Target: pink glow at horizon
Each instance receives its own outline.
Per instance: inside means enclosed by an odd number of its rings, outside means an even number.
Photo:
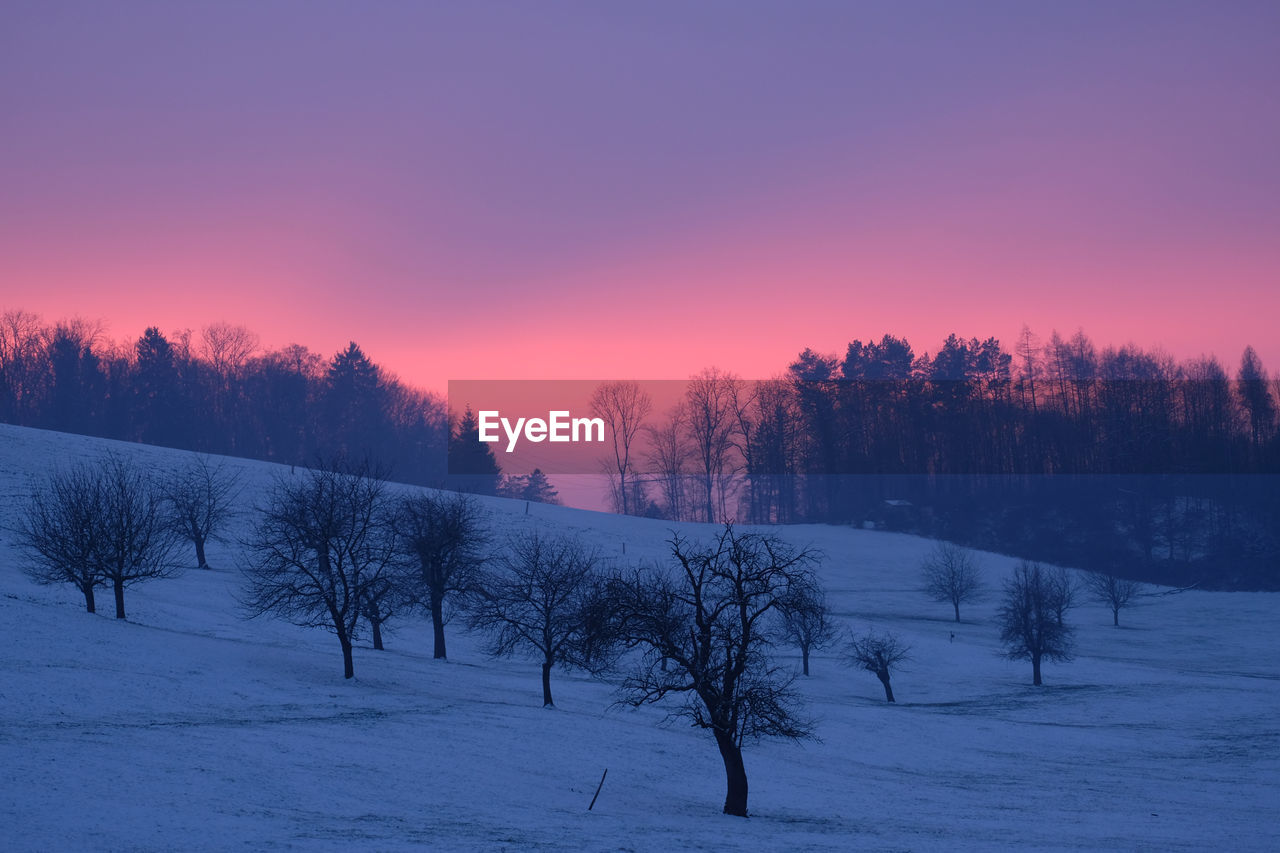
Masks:
[[[935,350],[946,334],[1000,338],[1009,349],[1024,321],[1043,338],[1083,328],[1099,345],[1132,342],[1185,358],[1212,352],[1233,370],[1246,343],[1280,372],[1280,7],[1264,3],[990,4],[865,4],[812,2],[530,6],[498,4],[329,4],[11,4],[0,15],[0,308],[105,320],[111,338],[135,338],[149,324],[169,332],[223,320],[252,327],[271,348],[297,341],[327,356],[351,340],[407,381],[441,392],[448,378],[682,378],[712,364],[754,378],[777,374],[805,347],[839,354],[850,340],[905,335],[918,353]]]

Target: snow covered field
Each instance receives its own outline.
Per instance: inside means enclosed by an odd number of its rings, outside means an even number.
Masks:
[[[478,640],[451,625],[449,662],[432,661],[428,624],[402,621],[379,653],[365,642],[356,650],[356,679],[344,682],[338,645],[331,635],[267,619],[244,620],[238,605],[234,547],[211,548],[212,569],[143,584],[127,592],[129,622],[113,620],[108,594],[91,616],[75,589],[36,587],[24,575],[6,523],[46,468],[116,448],[160,471],[185,461],[179,452],[0,425],[0,846],[7,850],[332,848],[337,849],[755,850],[778,849],[1274,849],[1280,819],[1280,595],[1192,592],[1147,598],[1114,629],[1107,609],[1088,603],[1069,614],[1078,631],[1076,661],[1045,666],[1045,687],[1032,688],[1030,665],[998,658],[994,594],[969,609],[962,624],[917,592],[919,562],[932,543],[914,537],[822,526],[780,528],[779,535],[827,554],[821,572],[837,616],[852,628],[891,627],[914,646],[914,664],[893,679],[898,705],[887,705],[875,677],[840,666],[834,650],[818,653],[801,687],[819,724],[816,744],[765,743],[747,748],[752,819],[723,817],[723,770],[711,736],[680,724],[663,727],[661,709],[609,710],[614,688],[571,672],[552,677],[558,709],[543,710],[536,664],[487,659]],[[666,523],[598,514],[494,499],[484,502],[500,531],[535,526],[584,532],[607,553],[638,560],[665,554]],[[244,472],[246,508],[286,468],[233,459]],[[991,587],[1015,565],[1008,557],[980,555]],[[593,812],[586,808],[605,767],[609,775]]]

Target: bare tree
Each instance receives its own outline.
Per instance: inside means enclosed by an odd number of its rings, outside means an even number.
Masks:
[[[1006,657],[1016,660],[1030,660],[1033,668],[1033,685],[1042,685],[1041,664],[1044,659],[1062,661],[1071,660],[1074,630],[1064,622],[1064,614],[1070,603],[1073,586],[1062,569],[1052,570],[1024,561],[1015,570],[1013,577],[1006,582],[1003,603],[999,610],[999,620]]]
[[[632,458],[632,448],[644,420],[652,410],[652,399],[637,382],[616,381],[603,383],[594,390],[590,402],[591,413],[603,419],[611,435],[614,458],[606,463],[611,477],[616,475],[621,513],[628,514],[634,509],[630,501],[630,478],[634,477],[634,462]]]
[[[636,569],[609,582],[610,635],[623,647],[640,653],[622,682],[620,702],[634,706],[674,699],[681,703],[671,714],[687,718],[696,726],[712,731],[726,771],[725,814],[747,816],[748,784],[742,750],[745,741],[769,737],[797,740],[812,736],[812,723],[802,716],[802,702],[792,689],[795,676],[775,665],[770,652],[769,621],[799,590],[818,587],[811,571],[818,558],[812,550],[794,548],[771,535],[739,533],[729,524],[710,545],[696,545],[677,534],[670,541],[673,571]]]
[[[723,510],[730,453],[733,448],[733,435],[736,426],[734,404],[739,381],[732,375],[711,367],[691,379],[686,392],[685,402],[688,430],[692,441],[705,511],[704,521],[713,522],[717,519],[716,504],[720,503]]]
[[[0,315],[0,419],[26,424],[33,404],[38,397],[41,376],[46,367],[46,351],[40,316],[19,310],[9,310]]]
[[[201,333],[203,354],[210,364],[220,376],[224,378],[239,372],[259,348],[259,338],[257,334],[242,326],[219,322],[205,327]]]
[[[891,670],[901,663],[910,659],[910,647],[902,642],[897,636],[891,633],[879,634],[870,629],[865,635],[851,639],[846,654],[846,660],[849,665],[872,673],[882,682],[887,702],[894,703],[895,699],[891,684]]]
[[[1113,614],[1113,625],[1119,627],[1118,617],[1120,610],[1130,606],[1136,598],[1142,594],[1143,584],[1136,581],[1120,578],[1110,572],[1091,572],[1084,577],[1084,586],[1091,597],[1096,601],[1109,607]]]
[[[24,572],[35,582],[43,585],[72,584],[84,595],[87,612],[96,613],[95,589],[104,584],[104,578],[98,570],[95,560],[95,542],[103,509],[103,498],[100,472],[85,463],[72,469],[51,474],[45,482],[37,486],[14,527],[18,540],[31,561],[24,564]]]
[[[124,592],[126,587],[148,579],[169,577],[179,572],[173,556],[179,541],[164,514],[164,495],[147,474],[123,457],[111,456],[103,461],[99,472],[102,500],[93,551],[98,570],[114,592],[117,619],[125,619]]]
[[[686,436],[687,408],[682,402],[673,407],[664,423],[658,426],[648,426],[651,450],[645,460],[657,474],[660,494],[665,506],[667,518],[678,521],[687,518],[687,480],[689,476],[688,467],[692,458],[692,448]]]
[[[234,515],[234,503],[239,494],[238,480],[239,475],[228,470],[224,462],[212,462],[208,456],[195,455],[184,468],[174,474],[162,487],[167,504],[169,522],[177,535],[194,545],[198,568],[208,569],[205,551],[206,542],[218,539],[223,525]]]
[[[368,596],[396,569],[397,554],[390,519],[391,507],[385,493],[384,482],[363,467],[353,469],[341,464],[329,468],[309,470],[296,477],[278,478],[247,545],[245,606],[251,616],[271,614],[304,627],[326,627],[335,633],[342,648],[345,678],[354,677],[352,650]]]
[[[783,636],[800,649],[802,656],[802,674],[809,677],[811,652],[829,646],[837,636],[836,626],[822,590],[818,588],[808,589],[801,588],[788,599],[780,611],[780,618]]]
[[[402,551],[416,561],[417,569],[413,584],[417,589],[414,599],[430,613],[433,629],[434,659],[447,659],[444,628],[450,617],[449,604],[454,597],[468,594],[475,586],[488,542],[480,506],[474,499],[462,494],[437,492],[418,494],[401,500],[395,518],[395,526]]]
[[[971,553],[966,549],[951,543],[939,542],[922,564],[923,590],[931,599],[940,602],[948,602],[953,605],[955,622],[960,622],[960,604],[974,600],[982,589],[981,573]]]
[[[495,656],[510,656],[522,651],[540,660],[544,707],[554,707],[550,677],[554,665],[585,665],[587,640],[594,623],[591,617],[598,556],[577,538],[528,532],[512,538],[498,562],[502,570],[488,575],[480,586],[471,613],[471,627],[491,634],[490,653]]]

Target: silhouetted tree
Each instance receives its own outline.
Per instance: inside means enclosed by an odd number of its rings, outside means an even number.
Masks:
[[[1277,410],[1275,401],[1272,397],[1267,373],[1253,347],[1249,346],[1243,352],[1238,379],[1239,394],[1246,416],[1252,443],[1259,447],[1266,439],[1270,438],[1275,428]]]
[[[678,534],[670,540],[673,570],[637,569],[613,579],[609,585],[610,635],[624,648],[637,649],[641,657],[623,679],[621,702],[636,706],[672,699],[682,702],[673,714],[689,718],[694,726],[712,731],[726,771],[725,814],[747,816],[748,785],[742,750],[745,741],[772,736],[795,740],[811,737],[812,724],[801,715],[802,702],[792,689],[795,676],[776,666],[770,653],[769,622],[799,590],[818,589],[812,570],[818,556],[808,549],[796,549],[772,535],[740,533],[728,524],[710,545],[696,545]]]
[[[687,407],[681,403],[673,407],[662,424],[646,426],[650,441],[650,451],[646,457],[647,464],[656,472],[662,507],[667,518],[678,521],[687,519],[690,515],[688,507],[688,482],[693,454],[693,449],[687,437]]]
[[[631,501],[631,479],[634,475],[633,445],[645,419],[652,409],[652,399],[637,382],[615,381],[603,383],[594,390],[590,402],[592,415],[602,418],[611,437],[613,454],[606,464],[611,478],[616,477],[618,508],[625,515],[636,510]]]
[[[500,483],[501,471],[489,444],[479,440],[478,422],[469,405],[451,434],[448,450],[448,480],[452,487],[462,491],[485,495],[496,495]]]
[[[176,534],[194,545],[198,568],[208,569],[204,546],[211,540],[217,539],[224,524],[234,513],[234,504],[238,494],[238,475],[228,470],[224,462],[213,462],[208,456],[197,455],[161,485],[167,504],[167,518]]]
[[[717,519],[716,504],[723,504],[735,428],[734,389],[739,380],[712,367],[703,371],[689,381],[685,397],[686,421],[700,482],[706,522],[713,522]]]
[[[593,627],[593,596],[597,589],[597,554],[578,538],[529,532],[513,537],[497,560],[499,571],[489,573],[480,582],[470,614],[471,627],[490,634],[489,652],[496,657],[525,652],[541,661],[543,707],[553,707],[550,676],[554,665],[571,666],[588,664],[583,652]]]
[[[891,670],[901,663],[910,659],[910,647],[904,644],[892,633],[880,634],[871,629],[865,634],[850,641],[846,654],[846,660],[848,664],[876,675],[883,687],[887,702],[896,703],[891,684]]]
[[[173,558],[178,540],[164,513],[165,501],[162,491],[150,477],[125,457],[109,456],[100,466],[102,501],[98,529],[94,535],[94,558],[99,571],[114,592],[117,619],[125,619],[124,592],[126,587],[148,579],[169,577],[180,571]]]
[[[83,594],[88,613],[96,613],[95,588],[104,584],[105,578],[99,570],[95,555],[104,507],[103,483],[100,469],[85,462],[71,469],[51,474],[44,483],[37,485],[24,509],[18,516],[15,530],[19,542],[30,561],[23,563],[24,572],[35,582],[43,585],[72,584]]]
[[[780,611],[781,624],[784,637],[800,649],[802,656],[802,674],[807,677],[810,673],[810,652],[827,647],[836,638],[836,628],[822,590],[818,588],[808,589],[797,585],[797,589],[785,602]]]
[[[1136,598],[1141,595],[1143,585],[1139,582],[1122,578],[1107,572],[1091,572],[1084,577],[1085,588],[1094,600],[1107,606],[1113,612],[1113,625],[1119,627],[1118,615],[1121,610],[1131,605]]]
[[[327,627],[337,636],[342,650],[345,678],[354,677],[352,651],[367,599],[396,567],[397,554],[384,482],[365,467],[351,468],[341,462],[277,478],[246,547],[247,553],[245,606],[251,616],[270,614],[304,627]]]
[[[1033,668],[1033,685],[1042,685],[1041,660],[1067,661],[1071,659],[1073,629],[1065,623],[1063,616],[1071,601],[1072,584],[1063,570],[1048,570],[1039,565],[1023,561],[1015,570],[1013,577],[1006,582],[1003,603],[999,610],[999,623],[1006,656],[1011,659],[1030,660]]]
[[[137,413],[140,439],[147,443],[170,445],[176,443],[183,426],[181,421],[183,409],[180,397],[180,385],[174,347],[157,327],[149,327],[135,344],[136,356],[136,381]]]
[[[460,493],[430,492],[409,496],[400,501],[395,518],[395,526],[402,552],[417,565],[412,581],[412,598],[430,612],[433,629],[433,658],[447,659],[444,628],[450,614],[449,605],[455,597],[467,595],[475,591],[489,541],[481,509],[475,500]]]
[[[952,543],[940,542],[925,560],[921,569],[924,582],[923,591],[935,601],[948,602],[953,605],[955,622],[960,622],[960,605],[977,597],[981,590],[981,573],[970,551]]]
[[[544,473],[536,467],[528,476],[520,493],[520,498],[532,502],[552,504],[560,504],[557,490],[551,484]]]

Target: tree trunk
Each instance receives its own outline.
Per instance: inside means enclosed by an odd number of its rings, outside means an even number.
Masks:
[[[727,787],[723,813],[731,816],[747,817],[748,785],[746,773],[741,751],[731,735],[714,728],[714,733],[725,768]]]
[[[430,606],[433,629],[434,647],[433,659],[447,659],[442,606],[443,591],[432,589]]]
[[[1113,608],[1113,626],[1117,628],[1119,624],[1118,621],[1118,616],[1119,608]]]
[[[343,652],[344,666],[344,678],[348,679],[353,678],[354,672],[352,650],[352,645],[350,639],[345,632],[339,631],[339,638]]]
[[[809,655],[810,653],[808,647],[802,647],[802,671],[804,676],[809,676],[810,672],[809,669]]]
[[[203,538],[196,537],[194,541],[195,549],[199,568],[209,569],[206,559],[205,552],[205,542]]]
[[[384,650],[381,628],[381,620],[370,619],[373,639],[373,648],[376,650]]]
[[[888,671],[880,671],[876,673],[883,686],[885,691],[887,701],[896,704],[890,681],[890,676]]]
[[[116,618],[122,620],[126,618],[124,603],[124,587],[122,579],[115,579],[113,582],[114,595],[116,608]]]
[[[550,678],[552,666],[552,661],[544,661],[542,665],[542,685],[543,691],[544,707],[554,707],[551,690],[551,685]]]
[[[87,584],[80,587],[85,598],[87,612],[92,614],[96,612],[96,607],[94,587],[92,584]]]
[[[1032,656],[1033,670],[1033,686],[1042,686],[1041,669],[1041,660],[1039,656]]]
[[[958,602],[953,602],[954,610],[954,616],[956,622],[960,622],[960,611]]]

